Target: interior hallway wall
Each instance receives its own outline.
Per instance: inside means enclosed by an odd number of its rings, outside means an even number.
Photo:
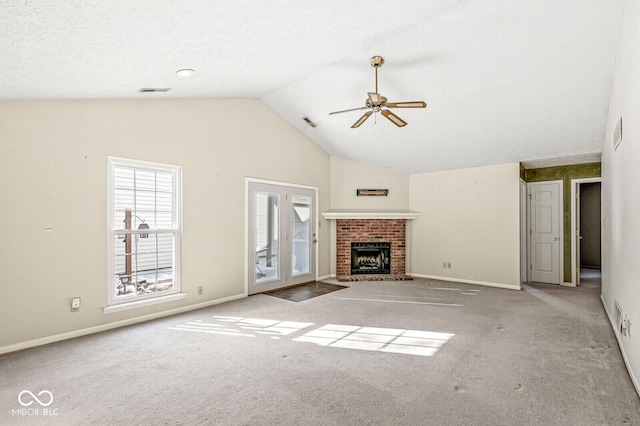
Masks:
[[[636,388],[640,394],[640,334],[637,330],[640,325],[640,293],[638,260],[640,256],[640,198],[637,191],[640,186],[640,175],[637,170],[640,158],[640,114],[640,54],[640,2],[633,0],[625,0],[618,48],[606,129],[603,140],[602,165],[602,218],[603,222],[602,259],[602,298],[621,346],[621,350]],[[632,323],[631,334],[623,335],[614,321],[614,300],[622,307],[623,317]],[[614,151],[614,132],[622,116],[622,141]]]

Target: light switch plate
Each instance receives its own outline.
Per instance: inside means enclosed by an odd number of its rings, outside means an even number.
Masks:
[[[73,298],[71,302],[71,312],[75,312],[79,311],[81,302],[81,299],[79,298]]]

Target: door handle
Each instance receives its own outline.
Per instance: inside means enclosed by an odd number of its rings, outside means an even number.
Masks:
[[[311,241],[315,244],[316,242],[317,244],[317,239],[315,239]]]
[[[554,237],[554,241],[558,241],[560,239],[558,237]]]

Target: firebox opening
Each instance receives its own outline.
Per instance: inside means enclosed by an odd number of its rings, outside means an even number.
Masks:
[[[351,242],[351,274],[390,274],[391,270],[391,244],[388,242]]]

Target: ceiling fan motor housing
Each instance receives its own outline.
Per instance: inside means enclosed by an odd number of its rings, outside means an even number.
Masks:
[[[372,108],[377,112],[379,111],[381,107],[385,107],[387,104],[387,98],[383,96],[379,96],[379,100],[378,102],[374,102],[371,98],[367,98],[365,102],[368,108]]]

